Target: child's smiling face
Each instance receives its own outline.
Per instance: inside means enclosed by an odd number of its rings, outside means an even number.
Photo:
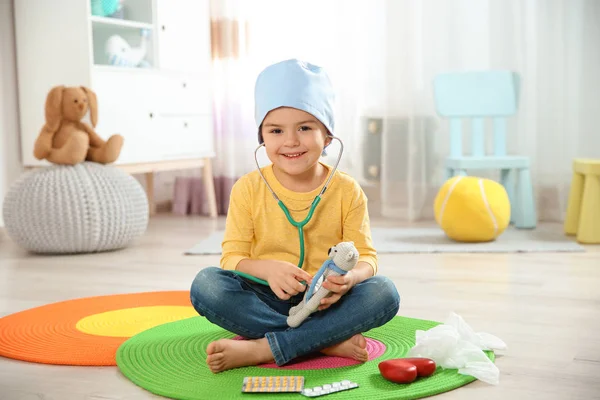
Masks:
[[[323,124],[312,115],[304,111],[288,107],[282,107],[270,111],[263,121],[261,128],[267,154],[272,163],[281,171],[291,176],[304,174],[317,164],[325,146],[332,140],[327,135],[327,130]]]

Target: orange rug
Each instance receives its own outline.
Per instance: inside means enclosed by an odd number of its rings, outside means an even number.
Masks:
[[[116,366],[116,351],[124,341],[140,332],[161,324],[192,317],[198,316],[190,302],[188,291],[165,291],[124,294],[92,297],[64,301],[26,310],[0,318],[0,356],[25,361],[48,364],[95,366]]]

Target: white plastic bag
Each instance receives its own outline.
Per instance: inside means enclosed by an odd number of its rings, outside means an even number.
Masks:
[[[451,313],[444,325],[439,325],[426,331],[420,330],[416,331],[416,345],[408,352],[408,357],[425,357],[434,360],[438,366],[447,369],[458,369],[458,373],[472,376],[487,383],[495,385],[499,383],[499,371],[497,367],[486,355],[482,350],[504,350],[507,346],[500,338],[487,333],[477,333],[457,314]]]

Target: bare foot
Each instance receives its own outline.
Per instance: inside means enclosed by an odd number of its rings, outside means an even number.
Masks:
[[[366,339],[360,333],[343,342],[320,351],[322,353],[329,356],[335,356],[349,358],[362,362],[368,361],[368,353],[366,349]]]
[[[266,338],[262,338],[257,340],[239,340],[223,339],[210,343],[207,348],[207,357],[206,361],[211,371],[216,373],[239,367],[252,366],[264,363],[273,362],[274,360],[270,347]]]

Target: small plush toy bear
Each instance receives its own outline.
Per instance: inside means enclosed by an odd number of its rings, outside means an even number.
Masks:
[[[334,276],[343,275],[355,267],[358,261],[359,254],[353,242],[341,242],[328,250],[328,258],[323,264],[317,273],[313,278],[312,283],[304,297],[303,301],[290,309],[289,316],[286,321],[290,327],[297,327],[313,312],[317,311],[321,300],[327,296],[331,295],[331,291],[322,287],[322,282],[330,276]],[[315,291],[317,285],[320,287]]]

